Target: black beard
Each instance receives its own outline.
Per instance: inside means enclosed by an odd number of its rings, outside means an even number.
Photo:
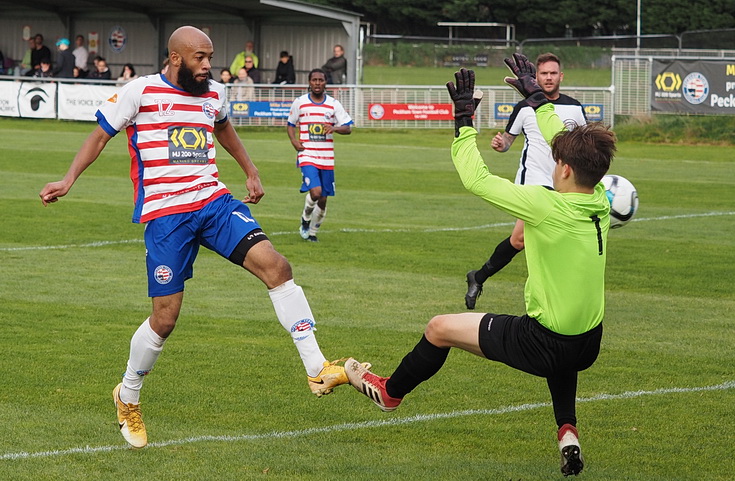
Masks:
[[[178,72],[177,79],[178,83],[182,88],[183,90],[196,96],[200,96],[208,92],[209,92],[209,80],[208,78],[200,82],[195,79],[193,71],[187,67],[185,63],[182,62]]]

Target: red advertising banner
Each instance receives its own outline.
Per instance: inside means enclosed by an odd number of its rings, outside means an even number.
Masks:
[[[369,104],[369,119],[374,120],[454,120],[452,103],[438,104],[382,104]]]

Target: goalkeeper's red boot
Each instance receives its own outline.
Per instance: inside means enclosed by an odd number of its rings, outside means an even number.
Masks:
[[[584,461],[582,456],[576,427],[570,424],[564,424],[559,430],[557,435],[559,443],[559,447],[561,456],[561,472],[564,476],[577,475],[582,471],[584,465]]]

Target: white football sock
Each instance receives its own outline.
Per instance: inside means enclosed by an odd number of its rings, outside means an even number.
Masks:
[[[295,284],[294,280],[292,279],[283,284],[268,291],[272,301],[278,319],[282,325],[291,335],[296,346],[308,375],[315,378],[323,368],[323,364],[326,359],[321,352],[314,335],[315,327],[315,322],[307,300],[301,287]]]
[[[130,347],[130,355],[127,366],[127,369],[123,379],[123,385],[120,391],[120,398],[123,403],[139,404],[140,391],[143,383],[144,376],[148,374],[152,368],[161,352],[166,339],[159,336],[151,327],[148,318],[141,325],[132,337]]]
[[[317,205],[314,209],[311,219],[309,231],[309,236],[315,236],[317,233],[326,215],[326,207],[323,209]]]
[[[307,192],[306,195],[304,209],[302,213],[302,219],[309,221],[311,220],[312,213],[314,210],[317,201],[312,199],[310,192]]]

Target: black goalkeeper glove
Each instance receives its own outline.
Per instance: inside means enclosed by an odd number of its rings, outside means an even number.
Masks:
[[[456,84],[450,81],[446,84],[450,97],[454,104],[455,128],[455,137],[459,136],[459,128],[465,126],[473,127],[473,123],[472,118],[483,96],[482,91],[479,90],[475,91],[475,71],[462,68],[455,73],[455,78]]]
[[[505,77],[504,81],[520,93],[526,100],[527,104],[535,110],[542,105],[548,103],[549,101],[544,94],[536,79],[536,70],[534,65],[523,54],[514,53],[512,58],[505,58],[504,61],[515,77]]]

